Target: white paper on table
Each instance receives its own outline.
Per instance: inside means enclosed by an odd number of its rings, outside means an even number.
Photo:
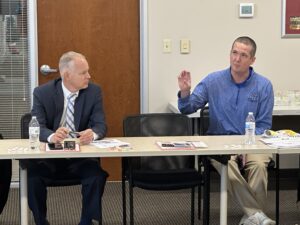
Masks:
[[[193,144],[195,148],[207,148],[208,147],[207,144],[202,141],[192,141],[192,145]]]
[[[156,144],[163,150],[186,150],[193,149],[195,148],[191,142],[185,141],[166,141],[160,142],[162,141],[157,141]]]
[[[162,149],[176,149],[180,150],[185,149],[204,148],[205,148],[209,147],[202,141],[173,141],[163,142],[157,141],[156,144]]]
[[[91,144],[99,148],[105,148],[122,147],[130,147],[130,143],[119,141],[121,140],[113,139],[103,139],[101,140],[93,141]]]
[[[264,143],[272,147],[277,148],[299,148],[300,146],[300,138],[298,137],[286,137],[282,138],[261,138],[260,140]]]

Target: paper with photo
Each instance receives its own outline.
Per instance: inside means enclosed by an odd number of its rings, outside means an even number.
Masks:
[[[113,139],[103,139],[101,140],[93,141],[91,144],[99,148],[105,148],[122,147],[129,147],[130,145],[130,143],[119,141],[121,140]]]
[[[170,150],[172,149],[177,150],[175,149],[180,150],[184,150],[193,149],[195,148],[191,142],[183,141],[157,141],[156,143],[161,149],[166,150],[170,149]]]

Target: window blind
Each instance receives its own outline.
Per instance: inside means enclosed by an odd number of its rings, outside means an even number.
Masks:
[[[20,138],[20,119],[23,114],[30,111],[31,96],[30,93],[29,59],[27,25],[28,25],[27,18],[27,0],[0,0],[0,132],[5,139],[16,138]]]

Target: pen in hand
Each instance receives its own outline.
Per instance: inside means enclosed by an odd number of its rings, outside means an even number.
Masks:
[[[80,136],[79,132],[71,131],[70,130],[69,135],[72,135],[78,138],[79,136],[80,138]]]

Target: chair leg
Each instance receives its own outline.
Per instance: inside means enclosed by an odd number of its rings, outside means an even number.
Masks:
[[[99,225],[102,225],[103,216],[101,215],[103,215],[102,212],[102,196],[100,199],[100,216]]]
[[[202,192],[202,188],[200,184],[198,187],[198,220],[202,219],[201,218],[201,202]]]
[[[130,225],[134,225],[134,218],[133,203],[133,187],[131,183],[129,183],[129,187],[130,203]]]
[[[127,216],[126,201],[126,186],[125,179],[126,178],[122,177],[122,196],[123,212],[123,225],[126,225],[127,223]]]
[[[206,157],[204,157],[204,181],[203,206],[203,224],[205,225],[209,225],[210,209],[210,160]]]
[[[276,154],[276,166],[275,170],[276,176],[276,205],[275,203],[276,207],[276,225],[279,225],[279,206],[280,208],[279,203],[279,194],[280,178],[280,158],[279,154]]]
[[[195,208],[194,210],[195,206],[195,189],[194,186],[191,190],[191,225],[194,225],[194,212]]]

